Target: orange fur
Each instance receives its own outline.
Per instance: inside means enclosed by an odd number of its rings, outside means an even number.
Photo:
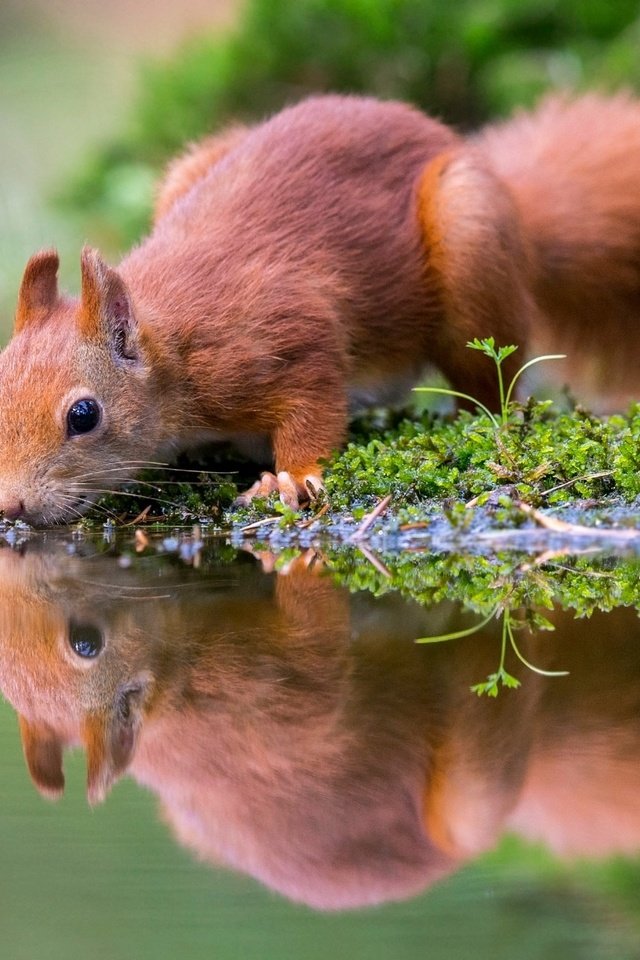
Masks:
[[[321,461],[344,440],[349,409],[402,396],[430,363],[443,370],[453,387],[492,405],[497,401],[494,372],[481,354],[465,349],[467,339],[493,335],[499,344],[571,351],[572,387],[601,388],[604,375],[616,381],[608,400],[619,405],[638,388],[633,340],[640,301],[640,205],[635,178],[640,162],[640,104],[631,98],[588,96],[575,100],[551,99],[536,110],[466,140],[407,106],[354,97],[315,97],[250,128],[232,128],[195,146],[171,165],[158,193],[154,231],[113,270],[94,251],[83,252],[80,301],[57,296],[55,253],[38,254],[27,265],[18,301],[15,336],[0,357],[0,511],[41,524],[71,520],[84,512],[109,477],[134,474],[134,461],[163,459],[208,440],[249,436],[270,442],[275,468],[243,496],[245,501],[269,488],[295,508],[321,486]],[[65,417],[75,401],[94,397],[103,414],[95,430],[70,437]]]
[[[538,307],[538,316],[528,335],[532,350],[540,353],[561,350],[569,355],[562,374],[578,389],[580,397],[605,409],[616,409],[639,396],[635,349],[640,309],[640,197],[637,186],[640,155],[640,106],[633,96],[622,93],[611,97],[591,93],[577,99],[552,97],[544,101],[534,114],[519,113],[511,121],[487,128],[476,138],[475,147],[503,183],[507,184],[529,244],[531,271],[530,287]]]
[[[235,147],[239,145],[248,130],[245,126],[233,125],[222,132],[190,145],[186,151],[169,165],[158,187],[154,207],[154,223],[159,220],[205,176]]]
[[[535,322],[535,308],[529,285],[530,268],[525,227],[520,223],[509,191],[478,154],[466,145],[438,157],[427,167],[420,181],[418,193],[418,213],[423,229],[428,258],[428,278],[438,292],[447,320],[435,332],[441,369],[453,383],[466,383],[465,391],[489,405],[494,402],[495,373],[480,355],[471,360],[455,347],[479,335],[479,330],[490,330],[498,344],[524,343]],[[514,357],[511,365],[519,366]]]

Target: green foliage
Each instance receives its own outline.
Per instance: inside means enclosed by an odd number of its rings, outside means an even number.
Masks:
[[[499,431],[487,414],[460,413],[455,420],[435,419],[429,415],[405,420],[393,428],[372,434],[365,442],[351,442],[332,464],[325,480],[329,498],[335,508],[347,508],[353,503],[392,493],[396,506],[410,506],[432,501],[463,501],[502,491],[536,506],[565,503],[578,498],[599,498],[617,492],[631,502],[640,492],[640,443],[634,439],[640,429],[640,409],[635,408],[630,417],[597,418],[579,407],[568,413],[551,413],[548,403],[530,400],[525,404],[511,404],[511,412]]]
[[[502,367],[503,361],[519,349],[515,345],[496,347],[494,337],[481,339],[477,338],[465,344],[468,348],[482,352],[495,363],[498,386],[500,407],[500,422],[503,426],[509,418],[511,399],[517,381],[526,370],[535,364],[554,359],[563,359],[565,355],[556,354],[545,355],[534,358],[523,365],[513,376],[506,390],[504,382]],[[472,396],[450,389],[439,387],[418,387],[415,392],[439,394],[463,399],[471,402],[480,410],[487,415],[496,429],[499,427],[499,422],[485,405]]]
[[[139,518],[147,523],[154,522],[162,525],[171,524],[183,524],[201,520],[216,524],[222,520],[222,505],[228,505],[236,494],[236,486],[223,472],[219,473],[201,470],[163,469],[147,469],[122,490],[105,492],[87,517],[81,522],[81,526],[91,528],[105,523],[114,525],[129,524]]]
[[[497,347],[493,338],[472,341],[466,346],[482,352],[496,364],[501,409],[499,420],[482,404],[465,394],[443,388],[417,388],[417,392],[432,392],[472,400],[480,410],[479,417],[461,412],[455,421],[434,421],[429,417],[402,423],[396,428],[361,443],[352,443],[336,461],[327,478],[327,488],[332,504],[347,507],[355,499],[392,493],[396,504],[423,503],[432,499],[447,504],[451,523],[457,526],[466,524],[462,501],[473,500],[482,505],[502,488],[509,496],[533,505],[554,505],[578,498],[601,497],[615,492],[630,500],[640,495],[638,472],[640,465],[640,408],[634,405],[628,418],[618,416],[603,420],[580,408],[565,414],[551,414],[548,401],[528,400],[525,405],[512,400],[514,386],[522,373],[537,362],[560,358],[559,354],[533,358],[516,372],[505,391],[501,363],[517,349],[513,346]],[[497,502],[508,509],[509,499]]]
[[[65,191],[62,201],[92,218],[94,230],[102,229],[104,240],[126,246],[146,228],[154,175],[165,159],[190,140],[216,129],[232,118],[255,119],[313,92],[327,90],[363,93],[409,101],[450,123],[468,127],[532,102],[551,87],[610,86],[640,83],[640,61],[637,55],[640,20],[638,0],[560,0],[460,0],[456,4],[427,0],[247,0],[238,28],[224,35],[198,37],[165,63],[147,64],[142,71],[139,92],[127,131],[116,141],[105,146]]]
[[[599,418],[581,408],[555,414],[546,401],[529,400],[524,404],[511,402],[506,421],[498,426],[485,412],[477,416],[463,410],[453,420],[427,414],[386,418],[368,417],[354,424],[351,442],[329,462],[324,478],[331,508],[321,523],[334,524],[347,514],[359,521],[380,498],[392,493],[392,508],[387,517],[388,529],[445,516],[452,529],[463,531],[473,522],[476,508],[489,512],[495,524],[512,528],[527,519],[514,505],[517,500],[541,508],[565,508],[584,501],[631,504],[640,496],[640,405],[634,405],[627,416]],[[165,522],[208,518],[219,524],[239,488],[250,485],[257,468],[250,466],[242,478],[202,473],[194,487],[191,476],[178,473],[177,480],[164,473],[145,472],[141,481],[130,485],[125,496],[115,494],[100,502],[93,516],[100,523],[106,514],[131,519],[151,504],[152,514]],[[226,513],[226,523],[243,525],[278,514],[281,528],[293,529],[298,516],[286,510],[274,496]]]

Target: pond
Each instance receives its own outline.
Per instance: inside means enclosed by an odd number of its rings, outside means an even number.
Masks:
[[[7,531],[0,541],[0,732],[3,769],[0,814],[2,852],[0,942],[6,960],[170,958],[395,958],[637,958],[640,954],[640,595],[637,557],[579,552],[431,553],[421,549],[389,554],[330,546],[282,551],[193,532],[101,536]]]

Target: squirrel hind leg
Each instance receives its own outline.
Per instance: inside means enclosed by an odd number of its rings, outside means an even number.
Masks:
[[[465,349],[466,341],[494,336],[497,346],[524,345],[535,321],[536,306],[531,290],[531,256],[516,207],[508,189],[472,148],[464,146],[438,156],[425,167],[418,185],[418,214],[426,258],[426,276],[430,287],[436,291],[444,317],[433,346],[433,360],[450,379],[454,387],[468,392],[472,385],[485,401],[492,390],[482,369],[482,358]]]
[[[249,128],[239,124],[234,124],[220,133],[207,137],[201,141],[191,144],[185,152],[170,162],[156,189],[153,218],[155,224],[174,208],[175,204],[187,194],[197,182],[203,178],[209,171],[243,141]]]

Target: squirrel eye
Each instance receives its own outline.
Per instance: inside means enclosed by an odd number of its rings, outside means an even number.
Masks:
[[[67,422],[68,432],[70,436],[87,433],[94,429],[99,424],[101,417],[101,410],[100,406],[96,400],[89,398],[76,401],[67,412]]]
[[[96,657],[100,652],[104,645],[103,635],[100,629],[92,624],[82,623],[71,621],[69,625],[69,643],[71,647],[77,655],[83,658],[88,659]]]

